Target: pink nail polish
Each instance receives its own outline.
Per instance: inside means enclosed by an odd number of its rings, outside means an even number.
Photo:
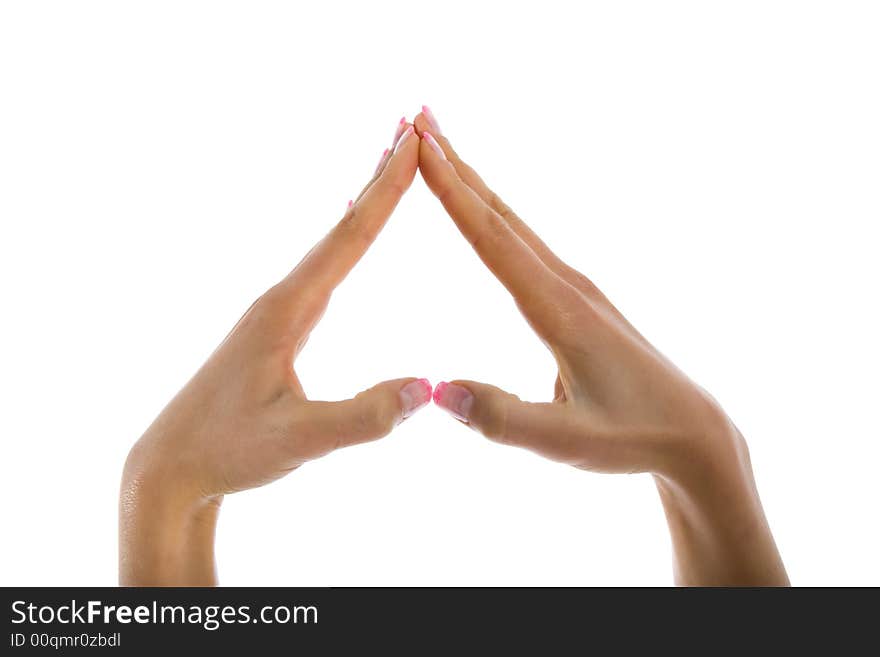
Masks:
[[[469,414],[474,400],[473,394],[467,389],[462,386],[446,382],[439,382],[433,392],[433,400],[435,404],[445,410],[458,420],[467,423]]]
[[[378,173],[379,169],[381,168],[390,149],[386,148],[383,152],[377,165],[375,169],[375,173]]]
[[[401,147],[409,138],[413,134],[414,130],[412,125],[409,125],[406,129],[401,136],[394,149],[395,153],[399,151]]]
[[[430,132],[424,131],[423,134],[423,138],[442,159],[445,160],[447,159],[443,150],[439,143],[436,140]]]
[[[347,208],[351,208],[353,204],[353,201],[351,200],[349,200],[347,204]]]
[[[431,132],[438,136],[442,136],[442,132],[438,122],[437,122],[436,118],[430,108],[426,105],[422,105],[422,112],[429,124],[431,128]]]
[[[427,379],[423,378],[409,383],[402,388],[399,393],[403,410],[402,419],[406,419],[425,406],[430,402],[432,394],[432,387],[430,383]]]
[[[406,118],[405,116],[400,119],[397,125],[394,135],[392,145],[392,150],[396,145],[398,140],[403,133],[406,127]]]

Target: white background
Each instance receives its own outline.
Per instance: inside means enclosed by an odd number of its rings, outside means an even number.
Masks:
[[[648,338],[719,399],[747,437],[764,505],[794,584],[880,584],[878,377],[878,223],[880,216],[880,23],[876,2],[380,3],[6,2],[0,5],[0,313],[0,502],[2,513],[0,584],[115,584],[118,485],[122,463],[132,443],[261,292],[283,275],[336,221],[367,179],[400,118],[429,103],[456,147],[559,254],[592,278]],[[650,476],[595,476],[485,441],[431,406],[382,441],[332,454],[263,489],[229,496],[223,507],[217,541],[221,583],[270,585],[671,584],[669,538]],[[461,377],[492,382],[533,401],[552,397],[554,363],[418,177],[379,240],[338,292],[297,366],[312,398],[342,399],[382,379],[411,375],[440,380]]]

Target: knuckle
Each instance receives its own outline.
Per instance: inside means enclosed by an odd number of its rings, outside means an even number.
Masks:
[[[489,196],[489,204],[500,216],[506,220],[510,220],[516,218],[512,211],[501,199],[494,191],[490,191]]]
[[[592,307],[585,295],[578,289],[559,277],[559,282],[558,289],[555,295],[564,306],[574,311],[579,311],[588,312]]]
[[[254,301],[249,309],[242,318],[241,324],[251,326],[262,326],[270,322],[272,318],[276,313],[284,294],[283,290],[279,289],[280,284],[276,284],[261,295]]]
[[[561,312],[556,326],[552,329],[556,343],[565,347],[576,347],[582,343],[584,334],[588,327],[593,326],[599,317],[592,306],[587,302],[582,300],[580,303]]]
[[[268,289],[253,302],[251,309],[253,311],[264,311],[273,307],[279,304],[281,299],[287,294],[287,290],[284,288],[282,283],[277,283]]]
[[[508,429],[509,404],[516,399],[513,395],[504,395],[491,398],[487,403],[484,414],[484,420],[480,429],[485,437],[498,443],[507,444],[510,440]]]
[[[297,317],[311,318],[319,316],[325,311],[329,303],[330,295],[321,290],[315,289],[308,289],[299,291],[294,304],[297,310],[296,315]]]
[[[378,182],[386,193],[396,197],[401,197],[407,190],[407,185],[396,175],[386,168],[380,176]]]
[[[452,180],[444,179],[434,185],[434,193],[437,198],[443,205],[447,205],[450,201],[455,192],[455,186]]]
[[[368,221],[362,208],[353,205],[352,207],[339,223],[337,228],[341,237],[346,240],[358,243],[371,243],[375,236],[375,230]]]
[[[564,273],[573,280],[577,282],[579,289],[586,294],[593,296],[601,296],[600,292],[594,283],[586,276],[569,265],[564,265]]]
[[[496,212],[487,206],[485,209],[483,220],[479,223],[479,227],[475,230],[469,241],[474,249],[479,252],[483,250],[493,250],[503,239],[509,230],[506,224]]]
[[[360,435],[378,438],[387,435],[393,429],[396,409],[391,407],[390,401],[384,396],[378,399],[371,399],[367,393],[361,393],[357,396],[359,403],[359,409],[357,415],[357,429]]]
[[[552,342],[558,344],[565,344],[577,339],[582,334],[585,327],[595,320],[596,312],[594,308],[586,298],[568,284],[562,284],[557,287],[553,294],[545,297],[545,302],[549,305],[536,317],[537,329]]]

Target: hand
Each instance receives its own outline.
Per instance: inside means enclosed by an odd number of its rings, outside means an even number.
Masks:
[[[337,225],[286,278],[259,297],[199,371],[162,412],[130,452],[123,476],[120,510],[120,579],[123,584],[205,584],[214,582],[213,536],[218,508],[224,494],[264,485],[335,449],[379,438],[389,433],[394,426],[430,401],[431,385],[424,379],[406,378],[383,382],[343,402],[308,401],[292,365],[327,305],[333,290],[346,276],[378,234],[416,174],[419,141],[410,125],[401,120],[391,149],[385,152],[374,176]]]
[[[559,368],[552,403],[528,403],[491,385],[462,380],[437,385],[433,400],[457,419],[494,441],[530,449],[545,457],[591,471],[611,473],[648,472],[654,474],[674,540],[676,581],[686,584],[785,584],[789,583],[758,499],[745,441],[715,400],[690,380],[640,335],[589,279],[560,260],[515,213],[490,190],[477,173],[460,159],[426,107],[413,121],[420,136],[419,166],[425,181],[482,260],[514,298],[527,321],[552,352]]]

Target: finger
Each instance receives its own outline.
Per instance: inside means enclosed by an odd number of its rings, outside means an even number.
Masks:
[[[399,140],[410,124],[406,122],[406,118],[402,116],[397,125],[390,148],[385,148],[374,171],[373,176],[368,183],[364,186],[355,199],[348,203],[349,208],[360,199],[378,177],[387,165],[394,153]]]
[[[451,415],[491,440],[504,444],[527,448],[555,460],[573,463],[577,460],[577,445],[571,440],[576,434],[570,414],[565,404],[524,402],[517,397],[494,386],[470,381],[439,382],[433,394],[434,403]]]
[[[473,168],[461,159],[446,136],[440,133],[439,125],[428,107],[423,105],[422,112],[417,115],[413,122],[416,131],[420,136],[427,131],[435,137],[442,148],[448,160],[452,164],[459,176],[488,206],[492,208],[550,269],[564,280],[587,295],[598,291],[588,278],[559,258],[521,218],[506,205]]]
[[[471,381],[460,380],[436,385],[433,396],[434,402],[453,416],[495,442],[529,449],[546,458],[588,470],[600,472],[638,472],[651,470],[651,437],[628,435],[602,430],[600,421],[585,415],[583,409],[578,414],[566,403],[537,403],[523,402],[519,398],[496,387]]]
[[[446,158],[441,147],[429,132],[424,132],[419,151],[419,167],[428,186],[441,202],[460,230],[486,265],[515,298],[526,317],[542,337],[549,337],[558,327],[566,312],[561,312],[572,299],[574,289],[549,269],[497,213],[493,210],[460,178],[455,169]]]
[[[368,188],[348,210],[343,218],[322,241],[316,245],[286,279],[292,288],[316,298],[326,299],[360,259],[378,235],[402,196],[409,187],[414,177],[418,162],[418,138],[408,124],[397,143],[396,149]]]
[[[294,437],[309,438],[323,445],[330,445],[333,449],[374,440],[385,436],[398,424],[428,404],[431,400],[432,388],[427,379],[406,378],[383,382],[345,401],[333,402],[307,401],[298,417],[299,430],[293,431]]]

